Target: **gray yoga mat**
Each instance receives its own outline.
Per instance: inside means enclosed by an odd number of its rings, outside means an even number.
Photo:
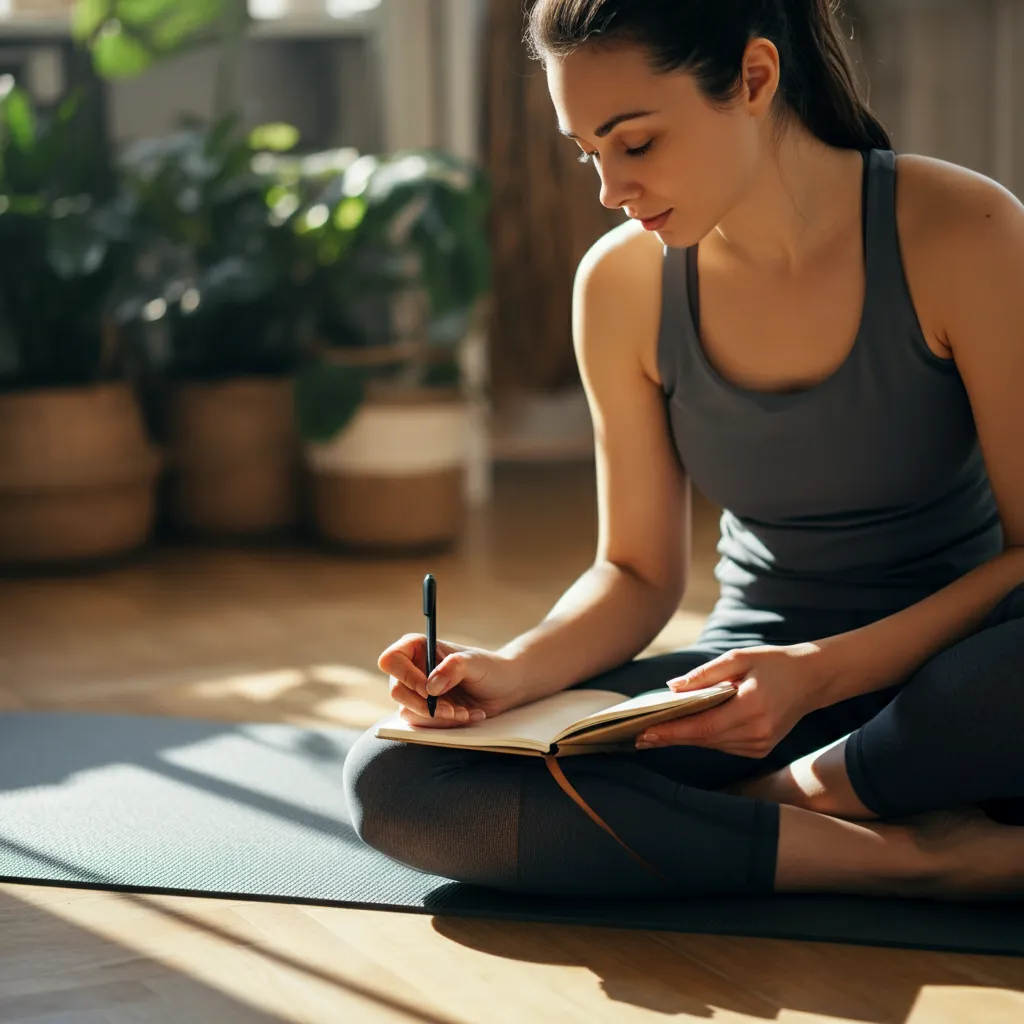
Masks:
[[[830,896],[787,896],[664,900],[537,899],[484,889],[421,873],[393,862],[361,843],[346,817],[340,767],[356,730],[265,724],[232,724],[167,717],[15,712],[0,714],[0,878],[5,881],[91,887],[106,890],[173,893],[328,904],[436,914],[840,942],[992,954],[1024,955],[1024,903],[983,902],[971,903]]]

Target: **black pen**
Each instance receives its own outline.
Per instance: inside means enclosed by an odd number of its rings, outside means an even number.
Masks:
[[[428,678],[436,665],[436,582],[433,574],[426,574],[423,583],[423,612],[427,621],[427,640],[426,661]],[[437,696],[427,695],[427,705],[430,716],[434,718]]]

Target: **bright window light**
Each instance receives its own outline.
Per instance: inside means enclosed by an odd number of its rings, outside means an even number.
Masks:
[[[249,13],[254,19],[263,20],[271,20],[284,17],[288,14],[291,5],[289,0],[248,0]]]
[[[326,0],[326,9],[329,16],[341,19],[376,9],[380,4],[380,0]]]

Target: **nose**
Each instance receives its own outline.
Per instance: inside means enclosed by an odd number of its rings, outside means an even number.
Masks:
[[[608,209],[616,210],[624,207],[633,200],[637,198],[641,191],[637,183],[625,181],[617,177],[602,167],[599,171],[601,181],[600,196],[600,202]]]

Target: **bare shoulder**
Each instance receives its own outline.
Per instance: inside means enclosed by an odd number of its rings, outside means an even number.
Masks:
[[[593,244],[580,262],[576,276],[575,303],[588,309],[588,319],[601,322],[604,328],[601,333],[617,346],[625,345],[633,349],[647,375],[658,383],[656,353],[658,329],[660,323],[663,246],[659,239],[634,221],[628,220],[606,233]]]
[[[900,154],[897,158],[897,219],[905,272],[925,334],[930,334],[947,350],[951,304],[968,302],[973,281],[990,273],[1005,262],[1011,250],[1024,244],[1024,206],[1012,192],[982,173],[935,158],[913,154]]]
[[[1006,216],[1020,216],[1024,207],[1014,194],[990,177],[965,167],[935,158],[913,154],[900,154],[897,159],[899,201],[906,214],[907,226],[919,233],[930,232],[930,241],[957,240],[963,231],[998,229]]]

